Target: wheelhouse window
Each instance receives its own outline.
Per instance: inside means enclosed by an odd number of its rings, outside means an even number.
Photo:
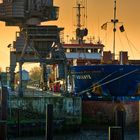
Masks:
[[[87,51],[87,53],[91,53],[91,49],[87,49],[86,53]]]
[[[98,53],[98,49],[96,47],[94,50],[94,53]]]
[[[84,48],[78,48],[77,51],[80,52],[84,52]]]
[[[70,49],[66,49],[65,53],[66,51],[66,53],[70,53]]]
[[[76,48],[69,48],[65,49],[65,52],[68,53],[76,52]]]
[[[71,48],[71,52],[76,52],[76,48]]]

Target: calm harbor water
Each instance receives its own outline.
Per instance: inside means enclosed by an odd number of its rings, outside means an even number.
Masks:
[[[81,131],[76,133],[62,134],[54,134],[54,136],[53,140],[108,140],[108,130],[97,130],[99,131],[93,130],[81,130]],[[127,130],[125,133],[125,140],[138,140],[138,130],[134,129],[129,129],[131,130]],[[46,138],[42,137],[30,137],[26,138],[12,138],[9,140],[43,140]]]

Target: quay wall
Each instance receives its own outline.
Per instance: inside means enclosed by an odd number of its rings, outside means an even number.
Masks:
[[[10,110],[18,109],[30,112],[35,112],[39,114],[44,115],[46,114],[46,108],[47,104],[53,104],[53,115],[54,119],[65,119],[67,125],[68,123],[69,125],[76,124],[81,124],[82,118],[82,105],[81,98],[77,97],[63,97],[59,96],[61,97],[21,97],[23,98],[17,97],[11,97],[9,103],[8,102]]]

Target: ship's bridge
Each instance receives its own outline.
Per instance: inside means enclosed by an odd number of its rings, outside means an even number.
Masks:
[[[99,43],[95,44],[91,43],[83,43],[85,44],[80,45],[82,44],[63,44],[63,46],[65,50],[65,52],[67,59],[76,59],[91,60],[89,61],[94,60],[101,61],[103,52],[104,45]]]

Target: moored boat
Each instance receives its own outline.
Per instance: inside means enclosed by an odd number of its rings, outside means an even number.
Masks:
[[[70,44],[63,44],[65,51],[70,67],[68,79],[68,86],[69,92],[72,92],[76,96],[81,96],[83,103],[83,116],[85,116],[89,119],[90,118],[98,118],[100,115],[101,117],[100,123],[103,120],[108,120],[108,122],[112,121],[114,116],[114,112],[118,109],[123,111],[126,115],[125,121],[127,125],[128,124],[135,123],[138,119],[138,103],[140,91],[140,63],[133,60],[128,60],[128,52],[120,52],[119,60],[115,60],[115,41],[113,41],[113,54],[109,51],[103,52],[104,45],[100,41],[100,40],[96,43],[91,43],[93,42],[88,43],[82,38],[88,34],[84,34],[86,28],[82,28],[80,22],[81,14],[80,16],[81,10],[84,6],[77,2],[77,15],[77,19],[76,40],[72,39]],[[113,23],[114,27],[113,31],[114,33],[114,38],[115,40],[116,26],[117,22],[118,24],[118,19],[116,19],[116,0],[114,0],[114,19],[110,21]],[[121,31],[125,29],[123,26],[120,27]],[[104,24],[105,25],[108,23]]]

